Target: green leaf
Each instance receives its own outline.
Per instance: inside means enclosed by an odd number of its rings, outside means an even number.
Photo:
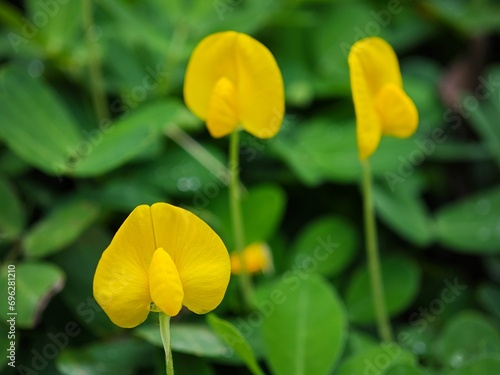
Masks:
[[[99,208],[94,204],[88,201],[80,200],[74,200],[60,206],[39,221],[29,230],[24,239],[23,244],[26,255],[32,257],[42,257],[56,252],[71,244],[95,221],[99,213]]]
[[[6,303],[2,303],[1,308],[2,316],[7,316],[8,311],[18,313],[15,317],[17,328],[33,328],[40,321],[43,312],[53,295],[57,294],[63,287],[65,279],[63,272],[53,264],[45,263],[25,262],[27,263],[13,264],[15,267],[15,304],[12,309]],[[6,286],[8,282],[12,277],[12,273],[8,273],[8,266],[6,263],[2,268],[0,278],[1,284]],[[7,287],[0,289],[0,297],[3,301],[7,301]]]
[[[373,185],[373,192],[376,209],[382,220],[404,238],[418,246],[425,246],[429,245],[433,238],[432,225],[432,221],[422,200],[407,190],[399,189],[392,192],[380,185]]]
[[[398,364],[404,364],[412,366],[416,363],[416,358],[412,353],[405,350],[399,345],[396,343],[383,343],[378,346],[369,349],[363,352],[355,354],[344,360],[339,369],[338,375],[367,374],[374,375],[385,375],[389,369]]]
[[[292,128],[289,133],[278,134],[271,144],[272,150],[287,163],[301,181],[308,185],[313,186],[323,181],[331,181],[343,183],[354,183],[359,181],[361,177],[361,168],[358,155],[355,123],[352,117],[332,114],[331,117],[319,117],[308,119]],[[387,174],[394,174],[398,182],[404,181],[407,176],[400,176],[398,170],[402,164],[401,157],[410,167],[409,173],[413,173],[415,168],[410,162],[410,154],[415,151],[416,146],[411,139],[398,139],[391,137],[383,137],[377,150],[371,158],[373,176],[382,176],[386,178]],[[399,154],[399,158],[394,156]]]
[[[318,276],[314,275],[302,279],[289,272],[273,287],[268,303],[273,305],[274,311],[265,315],[262,331],[265,347],[267,348],[268,362],[275,375],[305,375],[310,374],[325,375],[330,373],[343,352],[347,334],[347,323],[343,305],[341,300],[333,288]],[[266,301],[260,301],[261,306]]]
[[[316,264],[313,271],[326,276],[332,276],[340,274],[352,261],[356,253],[358,245],[357,233],[354,227],[348,222],[341,217],[327,216],[316,220],[302,230],[293,244],[289,258],[289,268],[297,267],[302,268],[311,267],[312,264]]]
[[[71,170],[71,174],[77,177],[84,177],[101,175],[122,165],[132,159],[145,150],[159,137],[163,136],[162,132],[170,123],[175,123],[183,108],[178,101],[159,101],[142,106],[129,113],[125,114],[114,122],[88,132],[84,132],[84,138],[77,147],[71,150],[71,162],[64,167]]]
[[[153,203],[166,201],[165,195],[158,187],[152,186],[143,180],[130,178],[108,179],[104,185],[94,190],[90,190],[86,192],[86,196],[93,197],[93,199],[100,203],[101,207],[126,213],[130,213],[136,206],[143,204],[152,205]]]
[[[7,180],[0,178],[0,207],[2,207],[0,211],[0,243],[4,241],[10,241],[18,238],[24,228],[25,222],[25,216],[20,202],[12,187]]]
[[[270,239],[271,236],[275,234],[285,210],[286,197],[285,193],[279,185],[263,184],[248,189],[246,193],[243,193],[241,202],[243,219],[245,230],[245,241],[247,245],[257,242],[264,242]],[[229,201],[226,194],[220,194],[214,198],[208,207],[211,213],[215,214],[219,220],[214,220],[214,225],[230,251],[233,249],[234,243],[230,213],[229,206]]]
[[[12,67],[7,67],[0,72],[0,138],[4,140],[11,150],[27,163],[51,175],[60,175],[66,171],[64,166],[68,157],[68,149],[77,147],[81,139],[76,124],[64,107],[55,93],[42,80],[31,78],[27,73]]]
[[[210,326],[235,352],[244,362],[253,375],[263,375],[263,372],[259,366],[255,355],[249,343],[237,328],[229,322],[219,318],[214,314],[208,314],[207,321]]]
[[[194,355],[199,357],[220,358],[230,358],[233,354],[233,350],[217,335],[211,330],[209,326],[205,324],[189,323],[175,323],[171,325],[171,346],[173,351]],[[158,326],[152,326],[142,325],[134,330],[135,335],[142,338],[155,345],[163,348],[163,344],[161,338]]]
[[[139,173],[139,179],[143,175],[145,180],[165,190],[170,195],[179,196],[192,196],[192,206],[197,209],[202,209],[208,205],[211,199],[222,191],[226,189],[225,182],[219,179],[226,175],[227,171],[226,164],[226,155],[221,150],[207,143],[199,143],[199,145],[204,151],[209,156],[204,159],[213,158],[211,165],[212,170],[195,158],[184,149],[173,144],[166,153],[149,165],[150,170],[141,170]]]
[[[440,242],[447,247],[459,252],[476,254],[479,253],[498,253],[500,249],[499,245],[500,235],[500,187],[495,187],[489,190],[480,192],[466,198],[461,201],[454,203],[440,209],[436,215],[437,231],[437,235]]]
[[[384,371],[384,375],[422,375],[422,372],[415,366],[417,365],[401,364],[397,364],[389,368],[385,373]]]
[[[173,361],[176,375],[215,375],[215,373],[209,363],[208,363],[203,359],[189,355],[177,352],[173,352]],[[158,371],[164,371],[163,367]]]
[[[478,312],[472,311],[464,311],[459,313],[451,320],[446,325],[439,339],[439,358],[443,361],[444,365],[450,368],[458,368],[466,364],[468,361],[476,359],[483,355],[500,353],[500,336],[496,327]]]
[[[95,343],[83,348],[73,349],[64,349],[56,359],[56,364],[58,371],[65,375],[73,375],[79,373],[90,375],[105,375],[109,374],[132,375],[137,373],[138,369],[152,363],[154,348],[138,340],[125,339],[125,340],[103,343]]]
[[[496,354],[497,355],[488,355],[476,360],[471,361],[459,369],[457,370],[448,372],[447,375],[498,375],[500,372],[500,355]]]
[[[411,260],[401,257],[392,256],[381,259],[381,269],[385,295],[385,301],[388,312],[390,316],[394,316],[401,312],[410,305],[415,298],[419,290],[420,280],[420,271],[417,265]],[[376,321],[371,292],[371,287],[369,274],[366,265],[362,265],[353,275],[348,285],[345,299],[350,321],[361,324],[372,323]]]
[[[500,319],[500,287],[493,284],[483,284],[477,289],[476,294],[477,298],[483,307],[488,311],[493,314]]]
[[[92,228],[86,232],[72,245],[65,251],[55,254],[52,259],[66,274],[67,278],[65,286],[61,293],[61,297],[65,303],[75,315],[79,322],[95,334],[103,336],[115,332],[121,328],[113,324],[95,300],[93,296],[93,279],[97,264],[103,252],[111,241],[111,236],[106,233],[100,228]]]

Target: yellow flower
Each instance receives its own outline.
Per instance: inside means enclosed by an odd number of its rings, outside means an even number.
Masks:
[[[272,269],[272,262],[269,247],[264,243],[254,243],[247,246],[243,251],[243,255],[246,269],[248,273],[266,272]],[[237,275],[241,273],[240,255],[234,251],[231,255],[231,269],[233,274]]]
[[[154,302],[154,310],[160,310],[171,317],[177,315],[183,305],[193,312],[200,314],[209,312],[219,305],[224,296],[230,278],[230,264],[228,252],[219,236],[204,222],[189,211],[164,203],[157,203],[150,206],[142,205],[135,208],[118,230],[109,246],[103,253],[97,267],[94,278],[93,289],[95,299],[113,322],[120,327],[129,328],[137,326],[146,319]]]
[[[418,113],[415,105],[403,90],[402,78],[396,54],[390,45],[382,39],[377,37],[370,37],[355,43],[351,48],[348,59],[351,86],[357,121],[357,139],[360,159],[364,160],[373,154],[377,148],[382,134],[403,138],[411,136],[416,130],[418,123]]]
[[[262,44],[248,35],[231,31],[214,33],[203,39],[194,50],[187,67],[184,86],[184,96],[186,104],[191,111],[200,118],[206,121],[209,132],[214,137],[218,138],[230,134],[240,126],[253,135],[259,138],[271,138],[279,131],[284,113],[284,89],[282,76],[278,66],[271,52]]]

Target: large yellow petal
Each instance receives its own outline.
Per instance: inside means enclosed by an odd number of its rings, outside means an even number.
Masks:
[[[149,312],[151,299],[149,288],[149,278],[148,273],[152,255],[156,248],[154,237],[150,207],[143,205],[135,208],[118,230],[111,243],[101,256],[94,276],[93,291],[95,299],[112,321],[120,327],[129,328],[137,326],[145,320]]]
[[[230,262],[227,250],[219,236],[203,221],[189,211],[164,203],[156,203],[151,208],[157,245],[169,253],[177,268],[184,292],[184,299],[183,304],[192,311],[199,314],[209,312],[219,305],[223,298],[229,281],[230,273]]]
[[[356,128],[359,158],[363,160],[369,157],[375,151],[379,144],[382,132],[380,120],[374,106],[374,99],[363,69],[363,67],[358,55],[351,50],[348,60],[352,93],[356,116]]]
[[[390,83],[402,88],[402,79],[398,59],[392,47],[384,40],[378,37],[369,37],[356,42],[351,48],[348,59],[350,64],[354,59],[358,62],[360,69],[369,91],[374,98],[382,87]]]
[[[184,85],[184,98],[189,109],[202,119],[207,119],[214,89],[221,78],[225,77],[233,84],[236,90],[235,103],[239,121],[244,129],[259,138],[268,138],[273,136],[279,131],[284,115],[284,86],[280,70],[271,52],[262,44],[248,35],[231,31],[213,34],[203,39],[194,50],[187,67]]]
[[[161,248],[159,248],[154,252],[150,267],[149,276],[151,297],[156,306],[160,308],[163,312],[172,317],[177,315],[182,307],[182,305],[184,294],[183,290],[177,269],[172,259],[168,253]]]
[[[221,77],[216,84],[212,93],[207,119],[206,121],[208,130],[213,137],[216,138],[222,137],[231,133],[237,126],[239,122],[238,115],[238,106],[236,100],[236,91],[232,82],[225,77]]]
[[[403,138],[411,136],[417,128],[418,122],[418,112],[414,103],[400,87],[392,84],[388,84],[381,89],[375,99],[375,107],[381,119],[382,125],[382,130],[383,134]]]
[[[235,45],[235,61],[237,68],[237,85],[239,108],[242,127],[257,138],[269,138],[274,136],[280,129],[284,114],[284,87],[281,72],[271,52],[262,44],[250,36],[239,33]]]
[[[184,98],[187,106],[195,115],[204,120],[207,118],[209,109],[210,100],[215,86],[221,77],[225,77],[235,84],[237,83],[236,76],[236,66],[234,62],[234,46],[236,42],[237,33],[232,31],[217,33],[210,35],[205,38],[197,45],[192,54],[187,67],[184,84]]]

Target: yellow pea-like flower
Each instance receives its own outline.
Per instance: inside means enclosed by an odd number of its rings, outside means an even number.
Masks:
[[[251,274],[261,272],[267,272],[273,268],[270,250],[267,244],[263,243],[253,243],[244,248],[242,255],[244,259],[246,271]],[[241,273],[241,259],[240,255],[236,253],[231,253],[231,269],[233,274],[237,275]]]
[[[359,156],[361,160],[367,159],[376,151],[382,135],[386,135],[404,138],[411,136],[416,130],[418,123],[418,114],[416,106],[403,89],[402,78],[397,57],[391,46],[385,41],[378,37],[369,37],[355,43],[351,48],[348,59],[351,86],[357,121],[356,127]]]
[[[280,70],[271,52],[262,44],[248,35],[232,31],[226,31],[213,34],[206,37],[196,46],[188,63],[184,85],[184,96],[187,107],[197,116],[206,121],[207,127],[211,135],[216,138],[222,137],[231,133],[240,127],[259,138],[269,138],[274,136],[280,129],[284,114],[284,86]]]
[[[171,317],[177,315],[183,305],[193,312],[200,314],[207,313],[219,305],[223,298],[230,278],[230,259],[226,248],[219,236],[203,221],[189,211],[164,203],[157,203],[150,206],[142,205],[135,208],[118,230],[110,244],[101,256],[94,276],[93,291],[95,299],[111,320],[120,327],[129,328],[137,326],[147,318],[153,302],[156,310],[160,310]]]

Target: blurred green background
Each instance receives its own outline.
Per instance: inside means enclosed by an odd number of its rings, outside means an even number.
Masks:
[[[123,330],[113,325],[92,298],[92,279],[97,261],[122,221],[136,205],[165,201],[187,208],[207,221],[233,250],[225,180],[228,139],[215,140],[183,104],[182,87],[187,61],[195,45],[208,34],[228,29],[248,33],[266,45],[276,57],[286,85],[286,115],[279,135],[265,142],[243,133],[241,146],[242,180],[246,190],[243,203],[247,242],[268,242],[274,258],[274,272],[254,276],[259,309],[249,314],[242,310],[234,277],[217,315],[233,322],[248,340],[268,374],[461,374],[500,374],[500,36],[500,3],[491,0],[428,0],[424,1],[218,0],[167,1],[163,0],[27,0],[23,2],[0,1],[0,333],[2,374],[164,374],[164,360],[155,313],[137,329]],[[396,335],[396,344],[378,346],[365,263],[359,165],[355,137],[355,123],[346,58],[351,44],[368,35],[378,35],[393,45],[400,59],[405,89],[419,109],[420,121],[417,133],[408,140],[384,138],[372,160],[381,254],[387,303]],[[174,363],[177,374],[249,374],[241,359],[214,332],[203,317],[184,311],[171,322]],[[8,265],[16,266],[16,367],[9,366],[8,283]],[[318,245],[332,256],[318,257]]]

